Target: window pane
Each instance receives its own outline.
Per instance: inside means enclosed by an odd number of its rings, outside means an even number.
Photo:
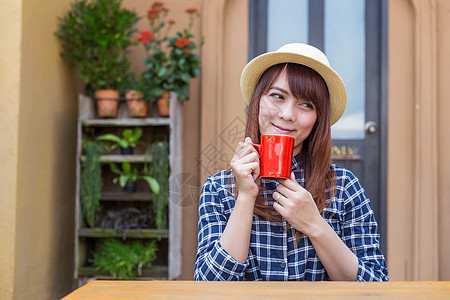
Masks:
[[[324,5],[324,49],[331,65],[340,75],[344,80],[347,90],[347,94],[348,100],[345,112],[341,119],[332,127],[332,139],[364,139],[365,135],[365,65],[366,56],[365,41],[365,0],[325,0]]]
[[[268,0],[267,15],[268,13],[267,34],[267,51],[274,51],[283,45],[287,43],[299,42],[304,43],[308,43],[308,10],[309,0]]]

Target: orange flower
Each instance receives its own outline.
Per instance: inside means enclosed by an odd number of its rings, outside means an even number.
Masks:
[[[185,53],[188,54],[190,54],[191,50],[190,52],[190,49],[186,48],[188,49],[185,49]]]
[[[135,41],[139,41],[143,44],[146,45],[150,43],[151,41],[155,39],[155,37],[152,32],[148,31],[141,31],[141,36],[135,37],[134,39]]]
[[[182,48],[184,45],[183,40],[185,39],[181,38],[178,38],[175,43],[175,46],[178,48]]]

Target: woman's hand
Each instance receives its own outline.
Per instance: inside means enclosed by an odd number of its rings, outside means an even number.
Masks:
[[[255,181],[259,177],[260,171],[260,166],[259,155],[255,148],[251,145],[252,141],[249,137],[246,137],[244,141],[239,143],[236,149],[235,153],[231,162],[231,167],[233,171],[236,178],[237,185],[239,189],[239,195],[243,195],[251,197],[253,199],[255,199],[259,192],[259,188]]]
[[[283,179],[278,182],[280,183],[277,187],[277,192],[272,193],[275,201],[273,206],[295,229],[309,236],[317,227],[322,220],[322,218],[314,201],[310,193],[299,184],[297,182],[293,173],[291,173],[291,179]]]

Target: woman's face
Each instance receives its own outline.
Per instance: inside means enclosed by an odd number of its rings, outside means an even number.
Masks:
[[[294,97],[290,91],[285,70],[278,78],[273,85],[262,97],[260,102],[259,125],[261,134],[282,134],[289,135],[295,138],[294,149],[294,155],[300,153],[303,142],[309,135],[317,119],[317,113],[316,109],[312,103],[304,99],[298,99]]]

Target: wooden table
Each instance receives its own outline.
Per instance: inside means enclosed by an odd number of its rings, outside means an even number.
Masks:
[[[117,281],[95,280],[67,295],[63,300],[82,299],[113,299],[209,299],[276,299],[280,300],[287,299],[368,299],[450,299],[450,281],[416,282],[361,283],[355,282],[206,282],[184,281]]]

